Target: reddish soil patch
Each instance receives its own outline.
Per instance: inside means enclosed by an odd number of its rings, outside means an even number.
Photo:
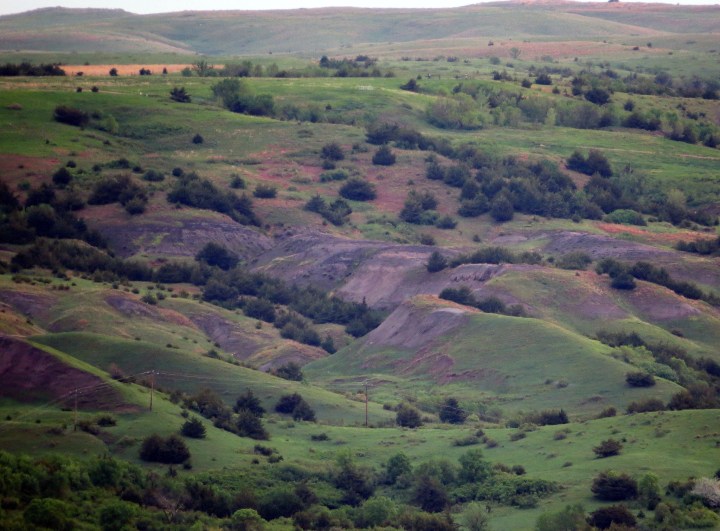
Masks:
[[[107,385],[105,381],[99,377],[69,366],[50,354],[23,341],[5,336],[0,336],[0,385],[2,396],[25,402],[41,400],[59,400],[58,406],[70,407],[74,406],[75,390],[78,390],[77,403],[79,408],[95,410],[127,410],[132,407],[124,402],[120,393]]]
[[[48,295],[10,290],[0,290],[0,298],[7,304],[11,306],[17,311],[28,317],[35,319],[47,319],[50,315],[50,311],[56,302],[56,298]]]
[[[176,73],[181,71],[185,68],[192,66],[188,64],[129,64],[123,65],[103,64],[101,65],[63,65],[62,68],[66,71],[67,75],[73,76],[82,71],[85,76],[109,76],[109,72],[112,68],[116,68],[119,76],[138,75],[141,68],[149,69],[153,75],[161,75],[165,67],[168,73]],[[215,65],[219,68],[223,65]]]
[[[713,239],[717,236],[713,234],[704,234],[693,231],[681,231],[670,233],[657,233],[651,232],[640,227],[620,224],[598,223],[595,225],[600,229],[609,234],[627,234],[640,237],[649,242],[654,243],[670,245],[674,244],[680,241],[690,241],[700,239]]]

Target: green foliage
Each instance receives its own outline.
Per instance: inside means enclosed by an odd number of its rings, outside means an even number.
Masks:
[[[439,417],[442,422],[453,424],[463,424],[468,415],[466,411],[461,408],[457,399],[453,397],[448,397],[444,402],[440,408]]]
[[[166,178],[162,172],[152,169],[150,169],[144,173],[142,177],[144,181],[155,182],[161,182]]]
[[[247,390],[246,392],[238,396],[233,410],[237,413],[243,410],[247,410],[259,417],[264,416],[265,411],[260,402],[259,398],[257,398],[251,390]]]
[[[437,205],[437,200],[433,194],[427,191],[419,192],[413,189],[409,192],[402,209],[399,215],[400,219],[409,223],[423,225],[431,225],[435,223],[437,219],[437,213],[433,211]]]
[[[331,142],[323,146],[321,150],[321,158],[332,161],[338,161],[342,160],[346,157],[342,148],[339,144],[335,142]]]
[[[69,170],[63,166],[53,173],[52,180],[54,184],[60,188],[63,188],[68,185],[71,181],[73,177]]]
[[[223,246],[213,242],[209,242],[196,254],[195,259],[200,262],[203,262],[211,266],[218,267],[223,270],[228,270],[233,268],[238,264],[239,260],[237,255]]]
[[[248,437],[257,440],[266,440],[270,438],[268,433],[262,424],[261,418],[251,411],[247,409],[239,409],[235,423],[236,433],[242,437]]]
[[[622,505],[611,505],[613,506],[599,508],[591,513],[588,519],[589,524],[599,529],[607,529],[614,525],[619,526],[626,526],[632,529],[636,524],[636,519],[626,506]]]
[[[333,224],[339,226],[344,225],[348,220],[352,210],[346,201],[338,199],[328,205],[324,199],[317,194],[305,204],[305,209],[309,211],[318,213]]]
[[[424,511],[431,513],[438,513],[444,511],[450,503],[450,499],[446,488],[438,479],[424,475],[420,475],[416,480],[414,490],[414,496],[413,501]]]
[[[238,197],[232,192],[224,192],[217,188],[213,183],[206,179],[202,179],[194,173],[190,173],[178,178],[172,190],[168,195],[168,201],[198,208],[216,211],[227,215],[237,222],[243,224],[259,225],[259,221],[252,209],[252,200],[245,195]]]
[[[580,505],[576,505],[572,506],[568,505],[561,511],[553,513],[543,513],[538,519],[535,526],[535,531],[591,531],[591,527],[586,521],[584,508]]]
[[[422,422],[420,414],[415,408],[407,404],[403,403],[397,408],[396,422],[400,427],[416,428],[422,425]]]
[[[603,441],[597,446],[593,448],[593,452],[595,453],[598,458],[604,458],[619,455],[623,447],[621,442],[611,438]]]
[[[491,473],[490,464],[484,458],[482,450],[478,449],[474,449],[466,452],[459,458],[460,470],[457,478],[462,482],[467,483],[480,483],[485,482],[490,477]]]
[[[287,380],[296,381],[303,381],[303,376],[302,371],[300,365],[294,362],[289,362],[273,370],[274,375]]]
[[[383,145],[375,153],[372,158],[372,162],[374,165],[389,166],[394,165],[396,161],[396,156],[388,146]]]
[[[643,372],[631,372],[626,374],[626,382],[632,387],[651,387],[656,384],[655,380],[652,374],[647,373]]]
[[[190,459],[190,452],[185,444],[181,439],[174,435],[164,438],[156,434],[152,434],[144,439],[139,454],[141,459],[145,461],[165,463],[166,464],[180,464]]]
[[[191,96],[187,92],[184,87],[173,87],[170,92],[170,99],[177,102],[182,103],[191,103]]]
[[[603,220],[612,223],[633,225],[640,226],[646,226],[647,223],[642,215],[634,210],[628,209],[617,209],[606,215]]]
[[[426,265],[426,268],[428,272],[432,273],[440,271],[446,268],[448,264],[446,259],[439,251],[434,251],[430,256]]]
[[[275,406],[274,411],[285,414],[291,414],[294,420],[300,420],[315,421],[315,414],[313,410],[300,394],[296,393],[288,395],[283,395],[279,400]]]
[[[620,501],[624,500],[635,499],[638,494],[638,489],[637,482],[625,473],[619,473],[612,471],[602,472],[594,478],[591,489],[595,497],[604,501]]]
[[[69,530],[74,527],[70,518],[71,510],[67,503],[60,500],[49,498],[36,498],[31,501],[23,513],[23,518],[26,523],[32,526],[62,531]]]
[[[253,196],[259,198],[275,198],[277,195],[277,187],[270,185],[258,184],[253,192]]]
[[[585,270],[592,261],[591,257],[585,253],[580,251],[574,251],[576,252],[567,253],[561,256],[555,263],[558,268],[569,270]]]
[[[346,199],[360,201],[369,201],[376,198],[376,190],[373,184],[359,178],[351,178],[339,189],[339,194]]]
[[[136,505],[125,501],[115,500],[105,504],[99,511],[99,521],[103,531],[121,531],[130,526],[138,511]]]
[[[89,123],[89,114],[83,111],[66,105],[60,105],[54,108],[54,116],[55,121],[69,125],[80,127],[83,127]]]
[[[385,472],[383,478],[385,483],[391,485],[395,485],[403,476],[408,478],[412,471],[412,466],[409,458],[404,453],[400,452],[392,456],[385,465]]]
[[[612,169],[608,160],[600,151],[591,149],[588,154],[587,158],[582,155],[579,151],[575,151],[567,160],[567,164],[568,168],[588,175],[598,174],[602,177],[607,178],[613,175]]]
[[[206,429],[203,423],[197,418],[193,417],[184,423],[181,428],[181,434],[187,437],[200,439],[205,438],[206,434]]]

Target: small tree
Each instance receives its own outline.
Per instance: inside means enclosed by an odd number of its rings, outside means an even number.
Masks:
[[[219,267],[220,269],[227,270],[231,269],[236,266],[239,261],[238,256],[221,245],[213,242],[209,242],[196,254],[195,259],[200,262],[204,262],[209,265]]]
[[[636,372],[631,372],[626,374],[626,383],[632,387],[651,387],[656,384],[655,380],[652,374],[647,373],[645,372],[640,371]]]
[[[414,500],[424,511],[432,513],[442,512],[449,505],[450,501],[445,487],[437,478],[423,475],[418,478],[415,488]]]
[[[261,419],[250,411],[243,408],[238,414],[236,425],[237,432],[239,436],[251,438],[257,440],[265,440],[269,439],[269,435],[263,426]]]
[[[258,417],[262,417],[264,415],[265,411],[261,404],[259,399],[255,396],[251,390],[248,390],[237,398],[234,410],[236,413],[242,410],[248,410]]]
[[[187,103],[191,102],[191,97],[186,91],[184,87],[174,87],[170,92],[170,96],[171,100],[182,103]]]
[[[315,422],[316,420],[315,412],[305,400],[301,400],[295,407],[292,412],[292,416],[294,420],[300,420],[304,421]]]
[[[372,157],[372,163],[375,165],[389,166],[395,164],[396,160],[396,156],[388,146],[382,145],[378,150]]]
[[[326,160],[335,161],[339,161],[345,158],[344,152],[341,146],[337,142],[333,142],[327,144],[322,147],[321,153],[321,157]]]
[[[603,441],[597,446],[593,448],[594,453],[596,454],[598,458],[604,458],[612,456],[618,455],[623,447],[623,445],[618,441],[611,438],[607,440]]]
[[[498,222],[504,222],[512,220],[514,213],[514,208],[512,203],[505,194],[498,194],[493,200],[491,204],[490,213],[494,220]]]
[[[72,175],[69,170],[65,167],[61,167],[53,174],[52,179],[54,184],[60,188],[64,188],[66,186],[70,183],[72,179]]]
[[[420,414],[415,408],[406,404],[401,404],[398,409],[396,416],[396,422],[400,427],[416,428],[422,425],[422,422]]]
[[[303,381],[303,374],[300,365],[294,362],[289,362],[274,370],[273,373],[274,375],[287,380],[296,381]]]
[[[461,409],[457,400],[452,397],[448,397],[440,408],[439,417],[442,422],[454,424],[460,424],[464,423],[468,413]]]
[[[182,425],[181,430],[181,434],[187,437],[200,439],[205,438],[206,434],[206,429],[202,422],[198,418],[194,417],[192,419],[188,420]]]
[[[198,133],[197,135],[196,133],[192,139],[192,143],[197,145],[200,144],[204,143],[204,138]]]
[[[118,76],[118,72],[117,68],[114,67],[109,70],[109,75],[113,77],[114,77]]]
[[[607,507],[603,507],[591,513],[588,519],[588,523],[594,527],[600,529],[607,529],[614,525],[621,526],[627,526],[625,528],[634,528],[636,524],[636,520],[632,513],[623,505],[614,505]]]
[[[447,260],[439,251],[434,251],[430,256],[426,265],[427,271],[431,273],[438,272],[446,268],[448,264],[447,265]]]
[[[517,60],[520,56],[521,55],[521,51],[520,49],[516,47],[512,47],[509,51],[510,54],[512,58]]]
[[[351,178],[340,188],[339,193],[341,196],[347,199],[359,201],[368,201],[376,198],[376,190],[373,184],[359,178]]]
[[[593,481],[591,489],[593,493],[598,499],[606,501],[619,501],[636,498],[638,494],[638,487],[636,481],[626,474],[622,474],[611,471],[607,471],[599,474]]]

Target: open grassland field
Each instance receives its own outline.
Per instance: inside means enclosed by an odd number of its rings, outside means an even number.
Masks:
[[[553,2],[505,3],[430,10],[337,8],[262,12],[189,12],[139,16],[120,10],[51,8],[0,19],[0,529],[343,529],[584,530],[614,528],[673,530],[720,527],[720,83],[720,9],[715,6]]]

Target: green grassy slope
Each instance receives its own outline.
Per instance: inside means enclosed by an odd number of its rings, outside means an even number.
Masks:
[[[414,301],[405,304],[418,306],[406,322],[395,322],[398,311],[368,337],[328,358],[314,362],[304,368],[311,381],[342,390],[351,388],[364,380],[371,381],[374,396],[387,400],[398,395],[431,403],[443,396],[452,395],[471,402],[483,398],[509,412],[524,410],[562,407],[574,414],[596,413],[609,405],[623,407],[632,401],[648,397],[667,398],[681,388],[664,380],[650,390],[629,388],[625,383],[625,374],[634,369],[629,365],[610,356],[611,349],[560,326],[539,320],[478,313],[468,315],[465,322],[416,348],[405,348],[375,339],[388,327],[409,326],[420,331],[433,324],[428,315],[444,306],[441,300],[429,308]]]
[[[315,54],[353,44],[419,41],[425,39],[444,39],[458,36],[482,39],[512,36],[520,38],[599,39],[605,37],[659,34],[665,32],[712,32],[718,29],[718,10],[712,7],[684,9],[667,6],[640,7],[633,9],[601,9],[596,5],[522,5],[510,3],[450,9],[394,10],[334,8],[288,11],[263,11],[189,12],[139,16],[120,11],[48,9],[0,18],[1,46],[7,49],[86,51],[133,50],[160,51],[190,49],[206,54],[301,53]]]
[[[193,392],[206,387],[216,390],[229,404],[233,404],[237,396],[249,389],[259,396],[268,409],[272,408],[281,395],[297,392],[303,395],[316,411],[320,421],[338,424],[359,424],[364,422],[364,404],[314,386],[285,380],[257,371],[230,364],[224,361],[189,354],[180,350],[160,347],[141,341],[137,342],[84,333],[65,333],[35,337],[34,341],[66,352],[106,371],[113,362],[128,374],[151,370],[158,371],[157,381],[160,387]],[[371,404],[373,415],[377,420],[391,419],[391,413],[383,411],[378,404]]]

